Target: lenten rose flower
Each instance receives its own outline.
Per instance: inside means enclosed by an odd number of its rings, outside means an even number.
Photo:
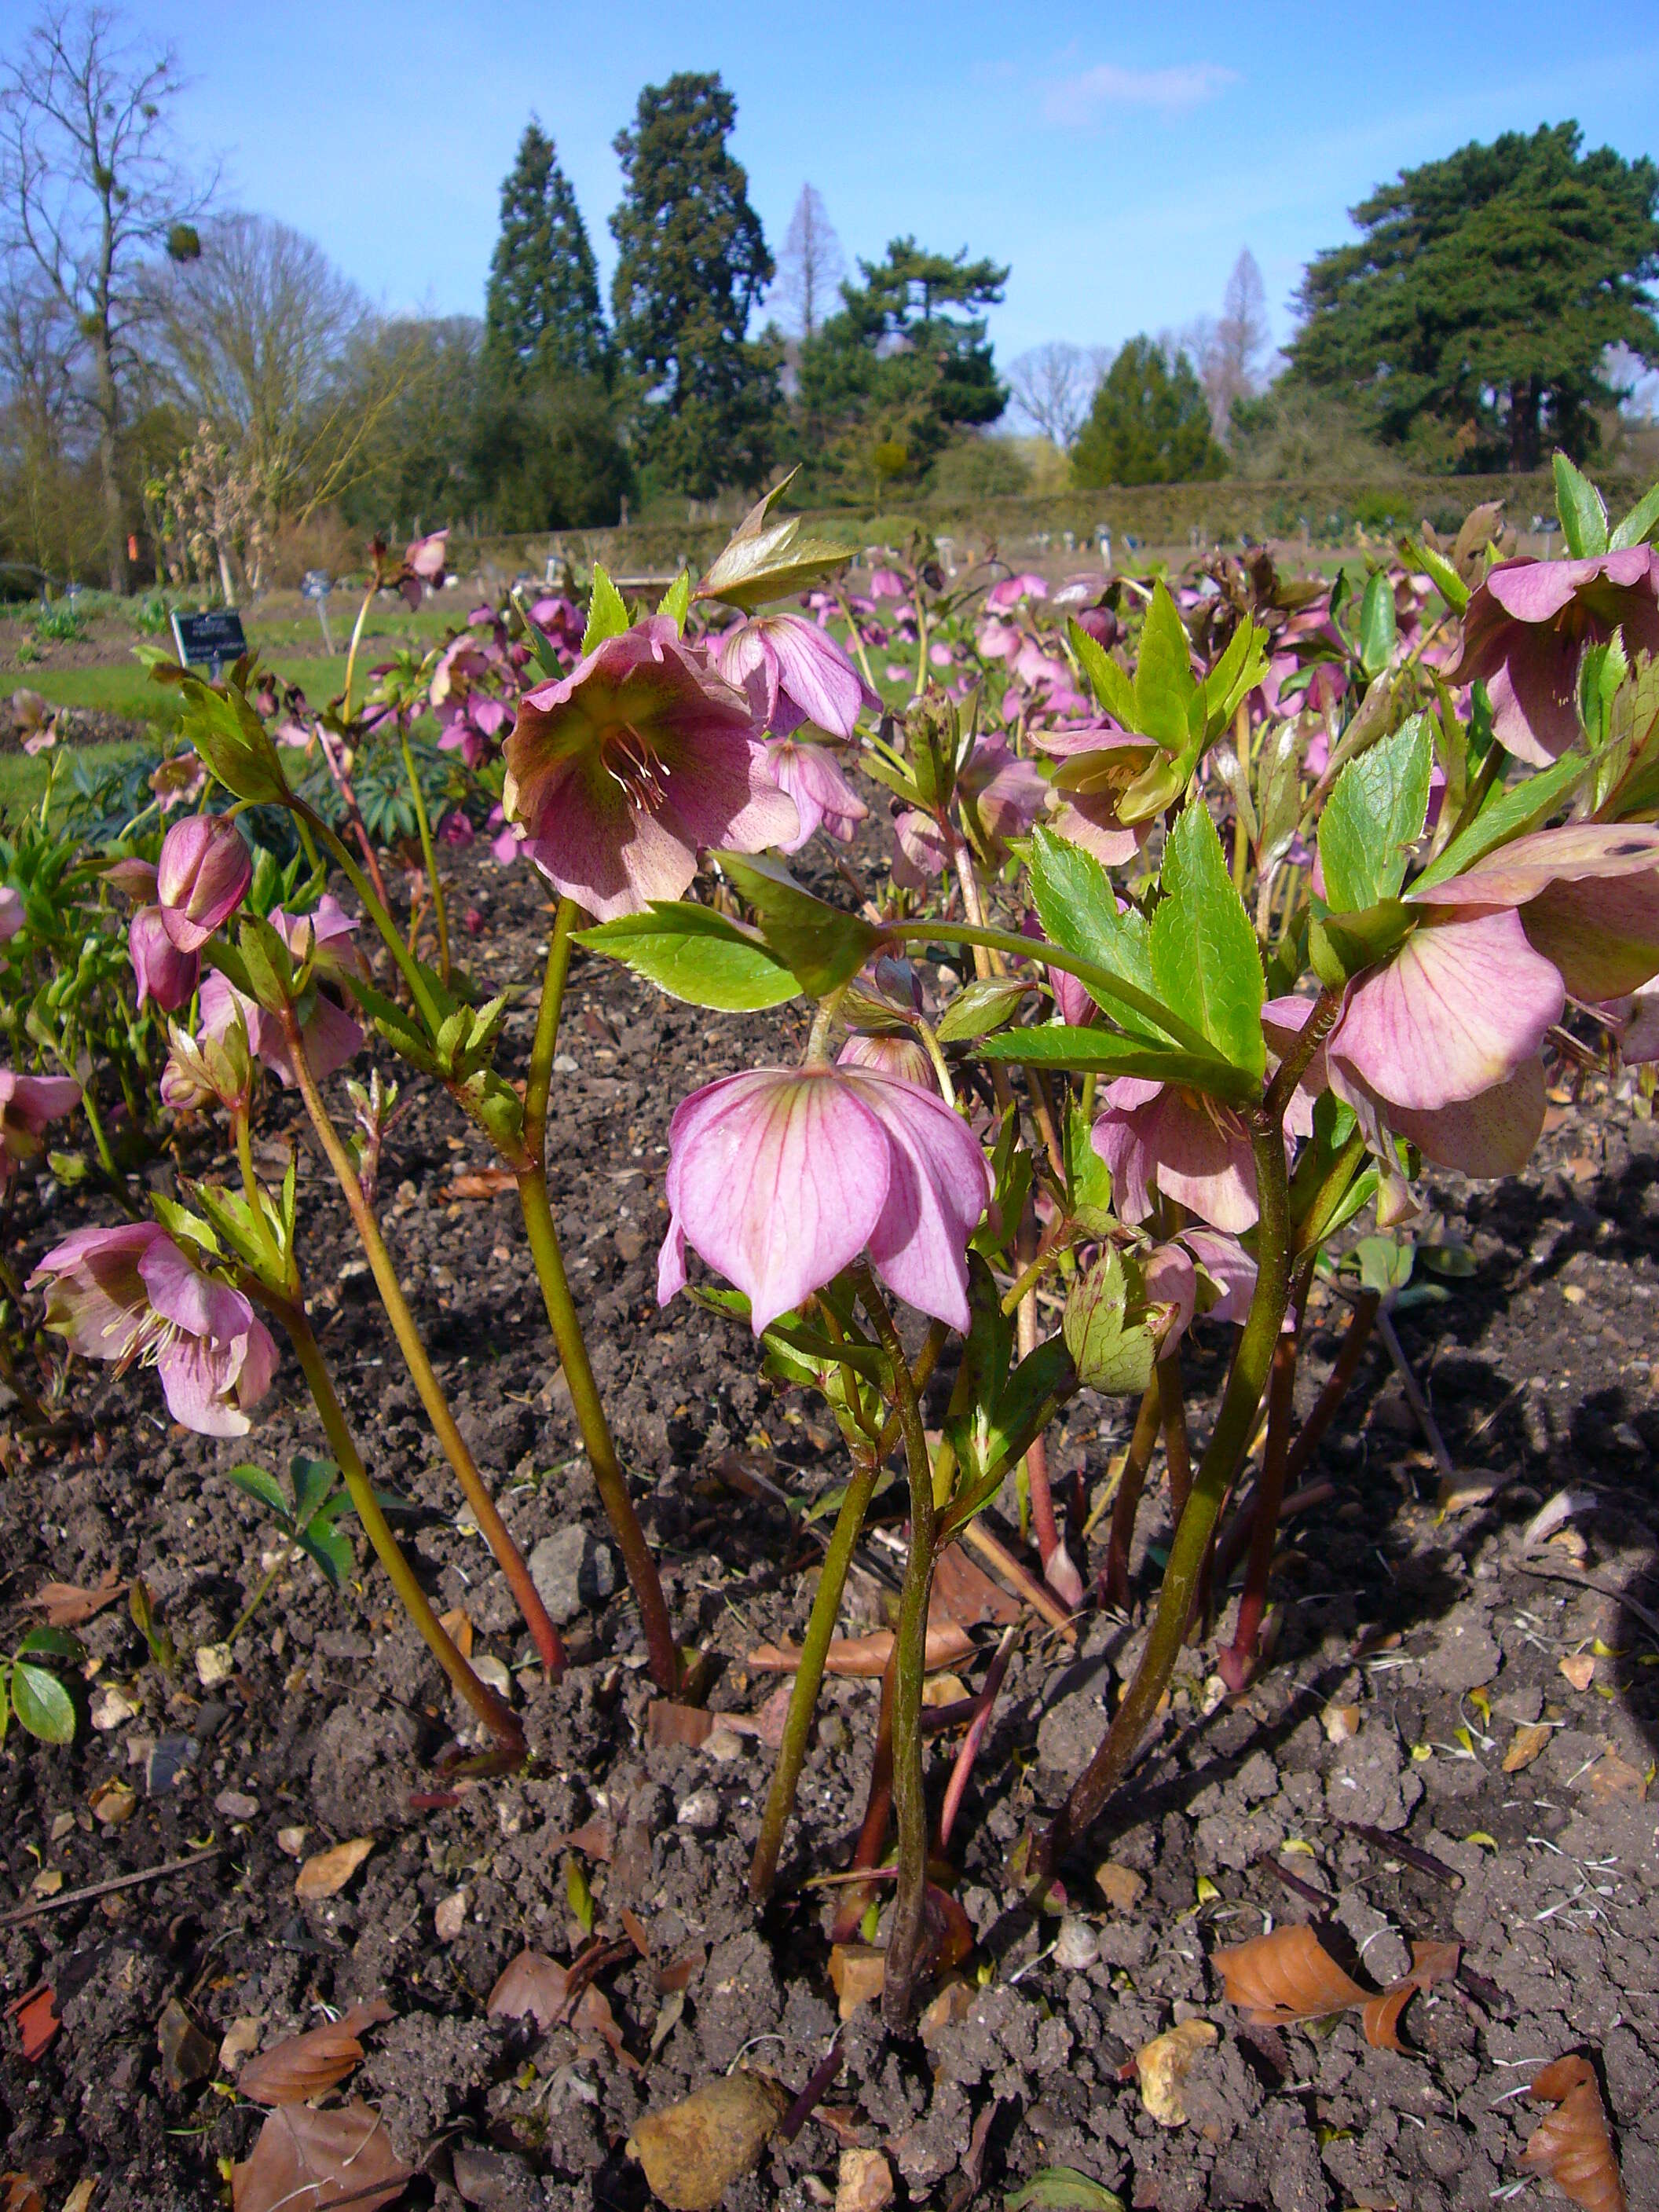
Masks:
[[[793,800],[800,821],[797,834],[780,848],[787,854],[801,849],[817,829],[841,843],[852,843],[859,823],[868,817],[870,808],[847,779],[835,757],[835,745],[801,741],[793,735],[773,740],[767,747],[767,763],[776,786]]]
[[[931,1091],[938,1090],[936,1074],[924,1047],[916,1037],[896,1034],[867,1034],[860,1032],[848,1036],[837,1054],[837,1066],[871,1070],[902,1079],[916,1086]]]
[[[1035,573],[1024,573],[1001,579],[988,591],[985,605],[991,612],[1004,612],[1015,607],[1024,599],[1040,600],[1048,599],[1049,588],[1046,579]]]
[[[28,1283],[47,1287],[46,1324],[85,1357],[130,1365],[135,1359],[156,1368],[173,1419],[200,1434],[225,1437],[246,1434],[251,1426],[246,1410],[269,1389],[276,1366],[276,1346],[245,1295],[198,1269],[158,1224],[143,1223],[79,1230],[46,1254]]]
[[[180,950],[167,930],[162,909],[157,904],[140,908],[132,916],[128,933],[129,953],[137,984],[137,1005],[141,1009],[151,1000],[163,1012],[175,1012],[185,1006],[195,992],[200,978],[200,952]]]
[[[1083,725],[1032,730],[1032,742],[1060,763],[1053,781],[1054,813],[1048,825],[1054,833],[1088,851],[1106,867],[1122,866],[1133,860],[1154,826],[1150,820],[1125,825],[1118,817],[1118,802],[1158,750],[1153,741],[1104,720]]]
[[[82,1098],[81,1085],[70,1078],[20,1076],[9,1068],[0,1067],[0,1192],[3,1192],[19,1162],[38,1157],[44,1148],[44,1133],[49,1122],[70,1112]]]
[[[720,639],[717,665],[725,681],[748,695],[755,719],[773,738],[787,738],[805,722],[838,738],[852,738],[861,711],[880,712],[882,702],[835,640],[817,626],[794,614],[751,616]]]
[[[252,869],[250,852],[234,822],[223,816],[195,815],[174,823],[163,840],[156,874],[156,896],[166,933],[181,952],[197,952],[237,909],[252,884]]]
[[[1583,822],[1534,833],[1500,847],[1456,877],[1409,896],[1419,903],[1466,913],[1516,908],[1532,947],[1559,968],[1568,993],[1582,1000],[1598,1000],[1625,996],[1659,973],[1659,827],[1646,823]]]
[[[748,699],[707,666],[681,639],[672,617],[651,617],[600,644],[565,678],[526,693],[506,750],[505,811],[526,828],[528,854],[557,889],[604,921],[645,909],[651,899],[678,900],[695,877],[699,848],[724,846],[750,852],[787,842],[799,829],[795,805],[772,781]]]
[[[447,528],[412,541],[406,549],[398,586],[410,608],[419,609],[426,588],[437,589],[442,583],[446,569]]]
[[[349,1062],[362,1048],[365,1035],[356,1018],[323,983],[349,992],[352,980],[367,975],[367,965],[353,941],[358,921],[346,914],[332,894],[324,894],[313,915],[290,915],[279,908],[269,918],[297,964],[310,960],[317,983],[312,1010],[301,1027],[301,1045],[314,1081],[319,1084]],[[204,1036],[223,1042],[240,1015],[252,1051],[287,1087],[296,1085],[296,1073],[281,1018],[233,988],[216,969],[203,981],[200,1003]]]
[[[957,1328],[968,1327],[966,1245],[992,1194],[992,1176],[976,1139],[935,1092],[873,1068],[812,1066],[798,1069],[766,1069],[720,1079],[683,1101],[672,1120],[666,1188],[672,1218],[659,1263],[659,1303],[665,1304],[685,1283],[687,1244],[749,1296],[756,1334],[867,1251],[877,1274],[898,1297]]]
[[[1183,1087],[1124,1076],[1103,1087],[1104,1106],[1091,1133],[1093,1147],[1112,1172],[1114,1209],[1125,1223],[1138,1224],[1152,1212],[1155,1191],[1185,1206],[1217,1230],[1236,1235],[1253,1226],[1258,1218],[1257,1180],[1249,1138],[1239,1116],[1223,1103]]]
[[[957,791],[974,803],[981,823],[991,843],[994,860],[1006,857],[1006,840],[1025,834],[1049,801],[1048,781],[1036,763],[1015,753],[1003,737],[981,735],[957,776]]]
[[[25,921],[25,905],[21,895],[9,885],[0,885],[0,943],[4,943],[21,931]]]
[[[1521,558],[1496,564],[1472,596],[1463,617],[1463,647],[1451,682],[1485,678],[1493,710],[1493,733],[1511,754],[1534,765],[1547,765],[1577,741],[1579,732],[1575,690],[1584,649],[1621,630],[1626,652],[1659,653],[1659,550],[1644,544],[1586,559],[1542,562]]]

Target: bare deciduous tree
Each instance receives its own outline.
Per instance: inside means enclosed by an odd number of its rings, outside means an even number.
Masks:
[[[1227,282],[1219,320],[1201,318],[1183,333],[1182,344],[1196,364],[1210,408],[1213,434],[1220,440],[1227,437],[1234,401],[1260,392],[1265,381],[1265,362],[1270,342],[1263,279],[1254,256],[1247,247],[1241,252]]]
[[[390,356],[366,345],[371,322],[361,296],[313,241],[267,217],[236,213],[204,228],[198,259],[169,272],[161,289],[160,373],[175,398],[228,447],[240,477],[260,488],[266,531],[274,531],[279,511],[301,525],[362,475],[378,422],[396,396],[400,370]]]
[[[817,190],[809,183],[802,187],[780,256],[773,293],[791,312],[794,335],[810,340],[823,320],[846,270],[842,250]]]
[[[1007,375],[1015,405],[1036,431],[1063,451],[1070,451],[1087,419],[1094,396],[1113,359],[1112,349],[1085,348],[1055,341],[1030,349],[1011,363]]]
[[[149,60],[123,46],[112,13],[95,8],[50,8],[25,38],[19,57],[0,70],[0,240],[14,271],[31,270],[34,289],[58,304],[76,337],[71,359],[85,378],[85,403],[95,424],[111,589],[125,589],[126,555],[118,460],[125,388],[136,364],[135,337],[151,302],[144,264],[163,249],[185,256],[195,249],[192,223],[205,204],[208,191],[189,182],[173,149],[167,110],[182,82],[173,52]]]

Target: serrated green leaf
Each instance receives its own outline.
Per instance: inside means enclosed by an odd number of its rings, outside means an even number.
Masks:
[[[1553,456],[1557,507],[1567,553],[1575,559],[1601,556],[1609,550],[1607,510],[1600,492],[1561,451]]]
[[[1032,989],[1030,984],[1013,978],[989,978],[973,981],[952,1000],[938,1024],[935,1033],[941,1042],[956,1042],[982,1036],[1012,1019]]]
[[[1260,1018],[1266,989],[1255,934],[1231,876],[1212,818],[1202,800],[1194,800],[1182,813],[1167,840],[1161,879],[1165,895],[1152,918],[1148,937],[1152,970],[1158,993],[1179,1018],[1200,1034],[1231,1065],[1259,1080],[1266,1067],[1265,1043]]]
[[[795,514],[773,522],[769,513],[799,471],[793,471],[750,511],[696,588],[697,599],[714,598],[749,611],[763,604],[804,591],[851,560],[853,550],[829,539],[802,537],[803,517]]]
[[[1609,550],[1621,550],[1648,541],[1659,526],[1659,483],[1656,483],[1632,507],[1612,532],[1609,540]]]
[[[1005,2197],[1005,2212],[1125,2212],[1121,2197],[1076,2168],[1058,2165],[1040,2170],[1025,2185]]]
[[[1425,827],[1433,760],[1432,736],[1426,716],[1418,715],[1346,766],[1340,775],[1322,811],[1317,833],[1327,903],[1338,913],[1365,909],[1397,895],[1404,880],[1411,848]]]
[[[1076,1276],[1066,1295],[1061,1331],[1082,1386],[1109,1395],[1139,1394],[1146,1389],[1157,1359],[1157,1339],[1141,1311],[1133,1310],[1140,1303],[1122,1255],[1109,1244],[1088,1270]]]
[[[807,994],[820,998],[850,980],[880,946],[881,933],[861,919],[809,894],[783,868],[755,857],[721,851],[713,856],[755,910],[766,943],[787,963]]]
[[[1154,586],[1152,599],[1143,625],[1133,683],[1136,720],[1134,726],[1171,750],[1183,749],[1188,734],[1188,707],[1198,686],[1191,671],[1189,641],[1172,597],[1161,579]]]
[[[1428,574],[1447,605],[1454,613],[1462,614],[1468,604],[1470,591],[1452,565],[1444,556],[1417,538],[1407,538],[1401,543],[1401,557],[1410,565]]]
[[[752,1011],[779,1004],[798,994],[800,987],[793,970],[756,934],[713,910],[687,902],[653,902],[648,913],[624,916],[576,933],[575,941],[590,950],[620,961],[677,1000],[722,1011]]]
[[[1396,612],[1392,580],[1386,570],[1378,569],[1368,580],[1362,601],[1359,626],[1359,644],[1362,664],[1367,675],[1374,677],[1387,667],[1393,656],[1396,640]]]
[[[1115,658],[1072,617],[1067,619],[1067,640],[1099,706],[1124,728],[1135,728],[1136,702],[1132,681]]]
[[[11,1702],[17,1718],[25,1729],[42,1741],[62,1746],[72,1742],[76,1730],[75,1706],[68,1691],[54,1674],[45,1668],[18,1661],[12,1668]]]
[[[1033,834],[1030,868],[1031,893],[1044,933],[1053,944],[1121,977],[1125,990],[1122,995],[1085,982],[1096,1003],[1130,1033],[1163,1039],[1165,1034],[1152,970],[1146,920],[1134,908],[1121,912],[1110,881],[1100,862],[1084,848],[1039,825]]]
[[[625,633],[629,626],[627,607],[611,579],[601,565],[594,564],[589,609],[581,648],[584,659],[605,641]]]
[[[268,1470],[248,1462],[226,1469],[227,1479],[260,1504],[286,1528],[292,1526],[293,1516],[289,1500],[278,1478]]]
[[[340,1480],[340,1471],[335,1462],[295,1454],[289,1463],[294,1492],[293,1521],[302,1528],[311,1522],[322,1508]]]
[[[1567,799],[1576,786],[1589,772],[1593,763],[1581,754],[1568,754],[1547,769],[1498,793],[1419,877],[1412,887],[1417,892],[1460,874],[1491,851],[1540,825]]]
[[[1103,1030],[1054,1023],[991,1036],[980,1042],[978,1057],[1109,1076],[1135,1076],[1148,1080],[1189,1085],[1228,1102],[1245,1103],[1257,1097],[1257,1084],[1248,1073],[1216,1055],[1206,1055]]]
[[[656,611],[659,616],[666,616],[673,620],[678,631],[683,635],[686,626],[690,600],[690,580],[689,570],[683,568],[664,595]]]

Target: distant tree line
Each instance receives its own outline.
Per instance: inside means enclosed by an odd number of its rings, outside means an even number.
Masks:
[[[501,190],[500,226],[478,318],[377,315],[313,243],[267,217],[230,210],[170,133],[180,72],[173,52],[129,46],[108,12],[53,9],[0,65],[0,557],[10,579],[76,574],[127,587],[131,544],[166,574],[242,587],[316,559],[344,561],[364,533],[465,523],[495,533],[609,523],[665,501],[750,492],[797,465],[802,496],[824,504],[931,492],[971,499],[1044,484],[1137,484],[1225,474],[1383,476],[1406,469],[1531,468],[1556,444],[1579,459],[1595,451],[1625,392],[1659,356],[1651,284],[1659,273],[1659,169],[1583,146],[1575,125],[1550,126],[1407,170],[1353,210],[1357,239],[1315,258],[1297,295],[1297,335],[1275,361],[1261,270],[1242,252],[1216,318],[1104,349],[1050,343],[997,371],[986,315],[1005,298],[1008,267],[896,236],[881,258],[847,263],[820,194],[803,187],[775,263],[731,145],[737,107],[717,73],[685,72],[645,89],[617,141],[623,192],[609,223],[617,257],[606,301],[589,232],[552,140],[532,117]]]

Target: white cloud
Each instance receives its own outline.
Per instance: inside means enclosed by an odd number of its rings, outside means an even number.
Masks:
[[[1109,64],[1098,64],[1063,82],[1051,84],[1043,100],[1046,120],[1064,125],[1082,126],[1101,120],[1121,108],[1152,109],[1168,116],[1185,112],[1209,100],[1237,79],[1236,71],[1218,64],[1201,62],[1149,70],[1127,68]]]

